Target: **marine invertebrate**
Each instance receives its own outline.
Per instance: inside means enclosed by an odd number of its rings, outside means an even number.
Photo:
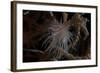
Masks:
[[[70,47],[71,46],[75,46],[75,45],[79,39],[80,34],[80,30],[83,30],[84,31],[86,35],[85,34],[86,38],[88,36],[88,32],[86,26],[87,19],[83,18],[80,14],[76,14],[70,19],[72,20],[67,21],[67,17],[68,17],[67,13],[62,13],[63,17],[63,18],[60,19],[60,22],[55,19],[55,18],[52,12],[51,11],[51,15],[53,19],[50,24],[50,27],[48,29],[48,33],[51,35],[48,35],[48,36],[44,41],[42,45],[43,46],[47,46],[45,52],[47,52],[51,57],[55,59],[59,59],[63,56],[67,57],[69,59],[75,59],[75,57],[69,53],[68,52]],[[73,37],[74,35],[70,30],[69,32],[70,26],[73,26],[77,32],[75,37]],[[69,45],[68,43],[70,43],[70,46]],[[49,44],[49,45],[46,44],[50,43]],[[72,39],[74,38],[75,40]]]

